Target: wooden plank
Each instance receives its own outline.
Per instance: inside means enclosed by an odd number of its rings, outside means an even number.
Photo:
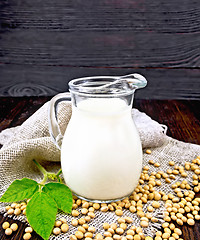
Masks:
[[[33,97],[29,98],[25,97],[21,98],[22,97],[17,97],[13,98],[1,98],[0,103],[1,101],[0,110],[1,113],[0,118],[0,131],[1,131],[6,128],[20,125],[36,111],[46,102],[51,98],[49,97],[41,97],[43,98]]]
[[[200,144],[200,111],[199,113],[200,105],[200,101],[188,101],[166,100],[162,101],[156,100],[136,100],[133,106],[144,112],[152,118],[162,124],[166,125],[168,128],[167,135],[179,140],[182,141],[198,144]]]
[[[136,91],[136,98],[141,99],[200,99],[200,82],[199,78],[200,74],[200,69],[146,69],[124,68],[105,68],[71,67],[61,67],[37,66],[27,65],[26,67],[19,65],[0,65],[1,78],[0,85],[0,96],[13,96],[17,97],[22,96],[52,96],[60,92],[64,92],[68,90],[68,82],[72,79],[80,77],[93,76],[97,75],[102,76],[106,75],[111,76],[119,76],[137,72],[144,75],[148,81],[147,87],[141,90]]]
[[[162,0],[158,1],[154,0],[150,1],[134,0],[104,0],[100,1],[94,0],[93,1],[87,0],[83,2],[78,0],[65,1],[61,0],[54,1],[42,0],[44,1],[37,0],[33,1],[23,0],[17,2],[13,0],[7,1],[3,0],[1,3],[2,12],[1,16],[3,29],[9,28],[30,29],[42,29],[46,31],[81,31],[88,30],[93,31],[102,30],[107,31],[126,30],[130,30],[135,32],[148,31],[167,33],[186,33],[199,32],[199,21],[200,8],[198,0],[184,0],[168,1]]]
[[[90,31],[89,29],[81,32],[77,31],[67,33],[60,31],[52,31],[25,29],[16,29],[3,33],[1,37],[0,62],[7,64],[14,64],[27,65],[64,66],[123,67],[152,67],[181,68],[186,67],[199,68],[199,61],[200,33],[186,34],[176,34],[166,33],[148,32],[134,33],[134,31],[124,30],[119,29],[113,32],[101,31]]]
[[[127,1],[118,0],[90,1],[86,0],[83,4],[79,1],[54,1],[50,3],[46,0],[42,1],[31,1],[23,0],[19,2],[11,0],[8,5],[7,1],[1,8],[0,22],[1,20],[0,59],[0,63],[15,64],[25,64],[56,66],[96,66],[127,67],[168,67],[172,68],[183,67],[199,67],[199,57],[200,35],[199,28],[200,20],[200,7],[195,0],[185,0],[180,3],[177,1],[169,1],[171,2],[153,0],[150,2],[125,0]]]

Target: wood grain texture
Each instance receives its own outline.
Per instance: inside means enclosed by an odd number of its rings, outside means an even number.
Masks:
[[[102,76],[108,75],[113,76],[119,76],[136,72],[144,75],[148,81],[148,85],[143,89],[136,91],[136,99],[200,99],[200,69],[147,69],[119,68],[103,68],[81,67],[66,67],[34,66],[27,66],[25,70],[23,66],[15,65],[0,65],[0,70],[5,77],[5,81],[0,81],[0,96],[52,96],[60,92],[68,91],[68,82],[74,78],[99,75]]]
[[[200,144],[200,101],[166,100],[139,100],[135,100],[133,106],[146,113],[155,120],[159,122],[168,126],[168,130],[167,134],[172,137],[182,141],[193,143]],[[6,128],[16,126],[21,124],[40,107],[47,101],[51,98],[50,97],[12,98],[0,98],[0,131]],[[3,217],[0,213],[0,239],[3,240],[11,239],[12,240],[23,240],[24,228],[25,230],[25,224],[7,217]],[[183,234],[181,237],[185,240],[200,240],[200,224],[198,220],[194,227],[184,226],[182,228]],[[11,235],[11,237],[6,237],[3,230],[1,226],[3,222],[8,220],[11,224],[13,222],[17,222],[19,226],[19,231],[15,234]],[[38,235],[34,233],[31,239],[34,240],[42,240]]]
[[[36,97],[29,98],[25,97],[22,98],[16,97],[14,98],[0,98],[0,131],[9,127],[12,127],[20,125],[27,119],[37,110],[46,102],[51,98],[44,97],[40,98]]]
[[[5,64],[36,65],[59,66],[81,66],[104,67],[161,67],[174,68],[187,67],[198,68],[200,61],[199,51],[200,45],[200,33],[190,34],[173,34],[152,32],[136,33],[125,30],[120,31],[120,28],[114,32],[94,31],[89,30],[81,32],[77,31],[68,33],[60,31],[60,32],[26,29],[28,30],[20,30],[17,28],[6,34],[2,34],[0,56],[0,62]]]
[[[0,96],[51,96],[66,90],[67,86],[66,82],[71,78],[92,75],[102,75],[107,72],[113,75],[123,74],[127,71],[133,72],[138,71],[151,73],[149,79],[152,86],[160,86],[146,92],[147,98],[168,99],[172,98],[181,99],[200,99],[199,79],[200,57],[199,51],[200,47],[200,5],[198,0],[177,0],[173,1],[157,0],[148,1],[140,0],[122,0],[84,1],[77,0],[73,1],[55,0],[57,1],[37,0],[33,1],[27,0],[16,1],[12,0],[1,0],[0,6]],[[160,71],[163,67],[167,70],[160,76]],[[170,70],[183,69],[182,73]],[[175,82],[175,77],[179,84]],[[158,95],[153,93],[158,91]]]
[[[167,100],[163,101],[149,100],[136,100],[135,105],[139,110],[143,111],[153,119],[157,120],[158,122],[167,126],[168,128],[167,135],[179,140],[196,144],[200,144],[200,101],[175,101]]]

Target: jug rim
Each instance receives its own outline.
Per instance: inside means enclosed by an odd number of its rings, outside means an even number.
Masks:
[[[136,89],[146,86],[146,79],[142,76],[138,74],[135,74],[135,76],[138,75],[142,77],[142,81],[140,78],[138,82],[132,82],[128,81],[130,77],[133,78],[134,73],[129,75],[120,77],[118,76],[97,76],[83,77],[74,79],[69,82],[69,91],[75,94],[84,95],[88,95],[96,97],[111,97],[124,96],[129,95],[134,93]],[[135,80],[138,80],[138,79],[135,78]]]

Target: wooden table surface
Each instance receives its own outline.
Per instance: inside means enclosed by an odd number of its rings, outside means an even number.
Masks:
[[[145,112],[155,120],[159,122],[168,126],[168,130],[167,134],[172,137],[183,141],[193,143],[200,144],[200,101],[182,100],[135,100],[134,105],[136,107],[140,110]],[[31,115],[42,105],[50,98],[48,97],[29,97],[25,98],[0,98],[0,131],[4,129],[9,127],[13,127],[19,125],[27,119]],[[2,224],[7,218],[0,215],[0,239],[2,240],[6,239],[19,240],[23,239],[23,232],[26,225],[18,221],[15,221],[9,218],[9,222],[18,222],[19,227],[19,231],[15,234],[10,236],[5,236],[4,232],[1,226]],[[182,238],[186,240],[194,240],[200,239],[200,225],[198,221],[193,227],[184,226],[181,228],[183,232]],[[36,234],[33,234],[31,239],[36,240],[42,239]]]

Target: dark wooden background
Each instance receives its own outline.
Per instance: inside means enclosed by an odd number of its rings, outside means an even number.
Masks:
[[[68,89],[67,84],[69,80],[78,77],[94,75],[119,75],[137,72],[145,75],[149,82],[148,86],[142,91],[138,91],[137,98],[156,99],[200,99],[200,0],[100,0],[22,0],[0,0],[0,96],[51,96]]]

